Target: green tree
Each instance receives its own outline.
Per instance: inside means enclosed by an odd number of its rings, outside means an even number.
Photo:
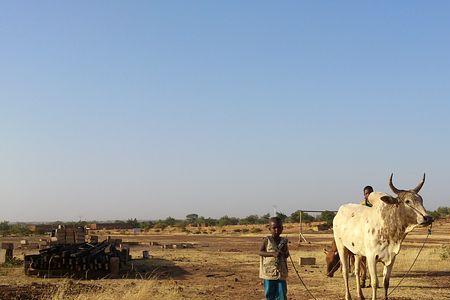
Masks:
[[[143,230],[147,230],[153,227],[154,227],[155,223],[151,221],[145,221],[140,223],[140,228],[145,229]]]
[[[154,227],[154,228],[161,229],[165,229],[167,227],[167,223],[166,225],[165,221],[159,219],[159,220],[156,221]]]
[[[176,219],[173,219],[175,218],[168,216],[170,217],[167,217],[164,221],[164,223],[168,226],[174,226],[176,223]]]
[[[258,224],[267,224],[270,218],[270,214],[268,213],[266,214],[261,216],[258,220]]]
[[[138,222],[136,218],[132,219],[131,218],[127,220],[126,223],[131,225],[134,228],[140,228],[140,224],[141,226],[140,222]]]
[[[313,216],[305,212],[302,212],[302,222],[304,222],[306,223],[314,221],[315,219]],[[300,222],[300,210],[298,210],[294,212],[290,215],[290,218],[291,222]]]
[[[449,215],[450,215],[450,207],[438,207],[436,211],[441,217],[445,217]]]
[[[324,221],[328,224],[326,225],[332,226],[333,222],[333,220],[336,214],[334,212],[330,211],[325,211],[321,213],[319,219],[322,221]]]
[[[10,228],[9,222],[7,221],[3,221],[1,222],[0,223],[0,231],[1,233],[5,233],[9,232]]]
[[[0,234],[3,235],[8,235],[12,234],[21,235],[27,235],[32,233],[25,224],[19,223],[11,224],[7,221],[3,221],[1,222],[0,223]]]
[[[202,216],[201,216],[197,218],[196,222],[197,226],[209,226],[206,221],[206,219]]]
[[[214,226],[218,224],[218,220],[216,219],[214,219],[209,217],[205,219],[205,224],[208,226]]]
[[[435,220],[441,218],[441,215],[436,211],[427,211],[427,213],[435,219]]]
[[[237,225],[239,223],[239,219],[234,217],[229,217],[226,215],[222,217],[218,220],[218,226],[222,226],[231,225]]]
[[[186,220],[188,224],[195,225],[199,223],[197,222],[199,217],[198,214],[193,214],[195,213],[186,215]]]
[[[280,218],[283,223],[284,223],[287,218],[288,218],[286,214],[285,216],[285,214],[281,212],[277,212],[276,215],[279,219]]]
[[[239,220],[239,224],[245,225],[250,224],[257,224],[259,218],[258,215],[250,215],[246,217]]]

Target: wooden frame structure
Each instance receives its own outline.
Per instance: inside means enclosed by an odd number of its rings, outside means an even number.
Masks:
[[[337,213],[337,211],[331,210],[300,210],[299,213],[299,244],[303,241],[307,243],[309,243],[303,234],[302,218],[302,214],[305,213],[320,213],[328,211],[329,212]]]

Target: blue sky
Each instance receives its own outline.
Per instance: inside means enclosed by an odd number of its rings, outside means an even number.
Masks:
[[[450,108],[450,32],[449,3],[442,1],[431,4],[418,1],[392,3],[387,1],[334,3],[289,1],[282,3],[258,1],[189,2],[109,1],[62,3],[41,1],[32,3],[0,3],[0,139],[0,187],[1,219],[26,221],[96,219],[154,219],[172,216],[181,218],[190,213],[208,216],[263,214],[272,210],[272,204],[286,214],[298,209],[336,209],[343,203],[360,201],[363,185],[371,184],[379,191],[388,191],[387,178],[392,171],[399,188],[414,188],[425,171],[428,177],[422,193],[427,209],[450,205],[448,191]]]

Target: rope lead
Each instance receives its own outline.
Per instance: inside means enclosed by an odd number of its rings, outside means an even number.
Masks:
[[[398,283],[388,294],[389,297],[399,286],[404,279],[409,273],[417,260],[420,254],[423,249],[428,238],[431,235],[432,223],[428,229],[428,232],[426,237],[421,247],[414,260],[412,264],[408,270],[403,276]]]

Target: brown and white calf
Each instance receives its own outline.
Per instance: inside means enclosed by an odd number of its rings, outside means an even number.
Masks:
[[[389,180],[389,184],[396,197],[377,192],[372,192],[369,197],[369,201],[373,204],[371,208],[357,204],[346,204],[341,206],[333,222],[333,231],[337,249],[341,258],[351,252],[355,254],[355,267],[357,291],[359,299],[364,299],[359,279],[359,263],[364,255],[367,260],[367,265],[371,279],[372,293],[372,300],[376,300],[377,284],[376,263],[381,261],[384,265],[383,276],[384,298],[388,299],[389,280],[396,257],[400,250],[401,244],[408,233],[418,226],[426,226],[432,223],[433,219],[426,211],[423,205],[423,198],[418,194],[424,183],[426,175],[416,188],[409,190],[399,190],[392,184],[392,174]],[[351,299],[348,282],[348,265],[347,260],[341,260],[342,265],[345,289],[345,300]]]

